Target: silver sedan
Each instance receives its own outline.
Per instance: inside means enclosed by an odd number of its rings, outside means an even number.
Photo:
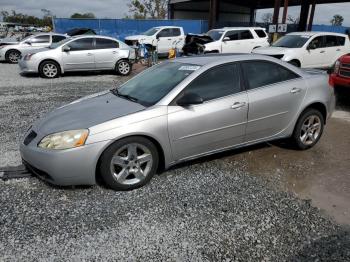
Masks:
[[[307,149],[313,147],[320,139],[327,120],[333,110],[335,101],[333,89],[328,82],[328,75],[320,71],[304,71],[273,58],[257,55],[212,55],[202,57],[182,58],[160,64],[147,70],[115,89],[80,99],[53,111],[37,122],[31,127],[20,146],[21,155],[28,168],[40,177],[54,184],[61,185],[92,185],[101,178],[108,186],[116,190],[129,190],[145,185],[157,171],[188,160],[230,149],[287,137],[299,149]]]
[[[47,48],[25,53],[19,61],[20,70],[24,73],[38,73],[45,78],[54,78],[69,71],[84,71],[107,70],[112,70],[121,75],[126,75],[130,74],[132,68],[129,59],[133,57],[135,51],[121,41],[113,38],[102,36],[85,35],[68,38],[65,40],[51,45]]]

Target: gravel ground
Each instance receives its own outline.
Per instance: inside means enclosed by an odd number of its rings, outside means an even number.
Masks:
[[[294,195],[277,190],[264,178],[250,175],[247,171],[246,163],[231,155],[224,154],[215,158],[210,158],[182,165],[156,176],[148,186],[129,192],[115,192],[100,186],[69,188],[53,187],[35,178],[12,180],[0,183],[0,261],[57,261],[66,260],[171,261],[321,261],[350,261],[350,249],[349,228],[339,226],[306,201],[298,199]],[[23,133],[32,121],[53,108],[82,96],[107,89],[126,79],[106,74],[73,75],[53,80],[22,77],[17,75],[17,66],[0,63],[0,148],[0,166],[20,164],[18,145]]]

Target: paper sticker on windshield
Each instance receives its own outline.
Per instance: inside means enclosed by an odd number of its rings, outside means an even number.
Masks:
[[[301,35],[302,38],[306,38],[308,39],[312,36],[305,35]]]
[[[199,69],[201,67],[199,66],[182,66],[177,70],[186,71],[195,71]]]

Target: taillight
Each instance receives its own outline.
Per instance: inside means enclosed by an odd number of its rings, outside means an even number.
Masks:
[[[334,66],[334,73],[337,74],[339,73],[340,66],[341,64],[339,60],[337,60]]]

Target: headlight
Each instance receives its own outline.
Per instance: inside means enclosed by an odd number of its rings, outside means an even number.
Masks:
[[[334,66],[334,73],[337,74],[339,73],[339,71],[341,63],[339,60],[337,60]]]
[[[38,147],[42,148],[60,150],[73,148],[83,146],[88,136],[88,131],[87,129],[83,129],[81,130],[73,130],[60,132],[52,134],[49,135],[45,137],[39,142]]]
[[[27,61],[31,59],[34,54],[28,53],[30,54],[26,54],[24,57],[24,60],[28,60]]]

